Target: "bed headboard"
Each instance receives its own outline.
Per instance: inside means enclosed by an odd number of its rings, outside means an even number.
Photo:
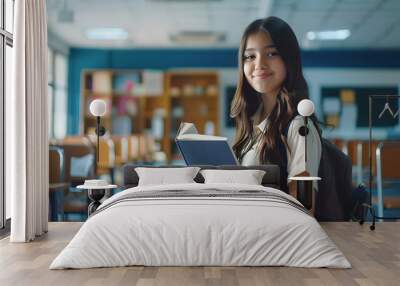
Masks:
[[[239,170],[254,169],[267,171],[262,180],[262,185],[265,186],[280,189],[280,170],[278,165],[268,165],[248,166],[226,165],[222,166],[201,165],[197,166],[203,169],[211,169],[234,170]],[[148,167],[155,168],[154,166],[145,166],[130,164],[126,164],[123,168],[123,189],[134,187],[138,185],[139,178],[137,174],[134,169],[137,167]],[[204,183],[204,179],[200,173],[198,173],[194,180],[199,183]],[[157,166],[156,168],[180,168],[187,166]]]

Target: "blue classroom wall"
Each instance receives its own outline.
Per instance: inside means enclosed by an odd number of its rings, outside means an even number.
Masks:
[[[80,106],[80,96],[81,74],[84,69],[153,69],[164,70],[174,68],[237,68],[237,49],[128,49],[117,49],[119,50],[103,49],[71,48],[69,56],[69,68],[68,81],[69,85],[68,98],[68,123],[67,134],[72,135],[79,134]],[[334,68],[360,68],[371,69],[375,68],[400,69],[400,50],[320,50],[316,51],[302,51],[302,57],[303,67]]]

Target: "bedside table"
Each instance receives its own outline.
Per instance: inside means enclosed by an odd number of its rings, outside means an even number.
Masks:
[[[300,176],[298,177],[290,177],[289,179],[297,182],[297,198],[304,206],[306,208],[309,210],[312,208],[313,202],[313,188],[312,190],[313,181],[318,181],[322,179],[320,177]]]
[[[100,200],[104,197],[106,190],[107,189],[111,189],[119,187],[116,185],[93,186],[84,185],[80,185],[76,187],[79,189],[83,189],[88,191],[88,196],[91,201],[91,202],[88,207],[88,216],[95,212],[100,205]]]

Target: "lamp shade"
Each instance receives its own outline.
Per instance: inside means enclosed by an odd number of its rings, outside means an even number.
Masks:
[[[298,113],[302,116],[308,117],[309,116],[313,114],[315,109],[312,101],[308,99],[304,99],[300,101],[297,107]]]
[[[90,107],[89,107],[91,114],[97,117],[98,116],[103,116],[106,112],[106,102],[103,100],[99,99],[95,99],[90,103]]]

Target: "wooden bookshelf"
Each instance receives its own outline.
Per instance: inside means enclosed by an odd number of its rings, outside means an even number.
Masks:
[[[189,70],[185,71],[170,71],[166,73],[165,82],[165,92],[170,101],[171,110],[169,114],[170,118],[169,123],[170,135],[169,139],[171,147],[166,156],[170,159],[177,159],[181,158],[174,141],[176,133],[181,122],[190,122],[194,123],[199,132],[203,134],[216,135],[220,135],[219,122],[219,82],[218,73],[214,71],[198,71]]]
[[[99,98],[105,100],[107,104],[107,113],[102,119],[102,123],[111,135],[123,135],[154,133],[152,121],[155,117],[162,118],[162,130],[155,139],[160,145],[168,161],[180,158],[174,142],[175,136],[181,122],[193,122],[200,133],[219,135],[219,84],[218,73],[214,71],[169,71],[164,73],[142,70],[112,70],[101,69],[97,70],[85,70],[82,75],[81,134],[94,134],[96,119],[89,113],[89,106],[92,100]]]
[[[106,114],[102,119],[102,124],[106,129],[110,135],[125,136],[133,134],[145,134],[151,127],[151,119],[157,109],[168,110],[167,101],[164,95],[164,73],[157,71],[100,69],[98,70],[85,70],[82,74],[82,86],[81,119],[81,134],[93,134],[97,120],[90,114],[89,107],[91,102],[97,98],[105,100],[107,105],[107,110]],[[162,138],[160,139],[161,149],[165,149]],[[149,82],[152,78],[154,84],[149,87]]]

